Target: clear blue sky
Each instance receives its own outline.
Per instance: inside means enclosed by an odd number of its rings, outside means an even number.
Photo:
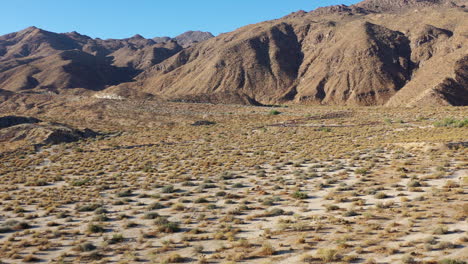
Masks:
[[[75,31],[92,37],[109,38],[123,38],[130,37],[138,33],[147,38],[159,36],[175,36],[189,30],[196,30],[209,31],[216,35],[224,32],[228,32],[245,25],[281,17],[295,11],[302,10],[310,11],[320,6],[325,6],[337,4],[345,4],[349,5],[359,1],[354,0],[215,0],[94,0],[4,0],[1,5],[2,13],[0,17],[0,35],[18,31],[30,26],[35,26],[47,30],[57,32],[68,32]]]

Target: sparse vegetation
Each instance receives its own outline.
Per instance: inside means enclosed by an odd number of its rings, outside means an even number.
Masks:
[[[445,118],[444,120],[438,121],[434,123],[434,126],[439,127],[453,127],[457,128],[468,127],[468,119],[456,120],[458,119],[450,118]]]
[[[378,263],[384,258],[393,263],[414,263],[431,259],[434,263],[459,264],[464,262],[450,257],[460,253],[467,240],[465,232],[460,232],[460,227],[466,220],[468,205],[464,201],[466,150],[463,146],[453,147],[440,142],[462,142],[468,135],[465,130],[450,126],[442,128],[432,126],[434,121],[452,114],[458,121],[466,115],[464,109],[441,110],[433,115],[425,110],[417,110],[431,119],[414,121],[415,110],[409,109],[404,114],[392,109],[351,109],[348,117],[317,118],[326,115],[311,114],[304,125],[292,122],[288,126],[274,125],[304,117],[310,110],[333,114],[337,111],[326,107],[288,107],[284,113],[274,118],[265,114],[265,108],[229,106],[200,105],[206,112],[217,113],[205,117],[216,121],[216,125],[192,126],[194,120],[206,119],[195,111],[189,116],[177,114],[178,121],[172,116],[155,115],[147,118],[160,121],[156,134],[149,121],[129,127],[121,127],[102,119],[95,129],[108,131],[123,130],[121,134],[80,142],[45,147],[40,151],[17,151],[0,156],[0,199],[0,237],[2,261],[19,262],[34,261],[49,262],[53,259],[67,263],[119,261],[125,262],[210,263],[248,262],[252,260],[267,263],[277,259],[307,263]],[[179,103],[165,110],[186,113],[191,106]],[[406,122],[389,125],[382,122],[385,117]],[[333,129],[325,134],[317,129],[332,124]],[[30,184],[39,181],[47,185]]]

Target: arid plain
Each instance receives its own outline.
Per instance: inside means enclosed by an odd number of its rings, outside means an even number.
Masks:
[[[462,263],[467,258],[468,166],[466,143],[468,136],[466,107],[410,108],[294,106],[259,107],[249,106],[175,103],[131,100],[113,100],[57,96],[54,100],[40,95],[32,105],[25,101],[1,105],[3,115],[33,116],[43,121],[62,123],[72,127],[93,129],[97,136],[70,143],[31,145],[21,141],[2,142],[0,189],[0,254],[2,263],[46,262],[55,263],[382,263]]]

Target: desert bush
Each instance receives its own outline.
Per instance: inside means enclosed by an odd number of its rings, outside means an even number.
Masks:
[[[81,252],[87,252],[95,250],[97,248],[93,243],[89,242],[84,242],[86,243],[83,243],[77,246],[76,249],[77,250]]]
[[[331,249],[319,248],[316,253],[316,257],[327,263],[332,262],[338,261],[342,258],[341,257],[335,249]]]
[[[171,193],[175,192],[175,189],[173,185],[166,185],[168,186],[164,186],[161,190],[162,193]]]
[[[411,188],[420,187],[421,187],[421,183],[417,180],[416,180],[412,179],[414,180],[409,181],[407,185],[407,187]]]
[[[335,205],[324,205],[326,209],[326,211],[332,211],[339,210],[340,208],[339,206]]]
[[[104,228],[101,225],[90,223],[87,228],[87,231],[91,233],[100,233],[104,232]]]
[[[202,197],[195,199],[194,203],[208,203],[209,202],[206,198]]]
[[[380,193],[375,194],[375,198],[378,199],[383,199],[388,198],[388,195],[382,192],[378,192]]]
[[[159,215],[159,214],[155,212],[150,212],[146,213],[143,217],[143,219],[155,219],[160,216]]]
[[[368,174],[369,170],[370,169],[364,168],[358,168],[360,169],[356,169],[355,172],[357,174],[364,175]]]
[[[114,234],[110,239],[106,241],[109,244],[116,244],[124,241],[125,239],[122,234]]]
[[[436,235],[440,235],[447,234],[448,232],[448,230],[446,226],[441,225],[437,227],[433,230],[432,234]]]
[[[164,260],[167,263],[181,263],[185,262],[185,258],[184,258],[178,254],[174,253],[173,253]]]
[[[87,178],[73,180],[71,183],[71,185],[76,187],[83,186],[89,183],[92,179],[89,177],[85,177]]]
[[[178,223],[172,222],[167,219],[167,217],[164,217],[160,216],[155,219],[154,223],[158,226],[158,230],[162,232],[169,233],[174,233],[180,231],[180,228]]]
[[[275,208],[271,210],[266,212],[266,215],[269,216],[277,216],[284,215],[285,213],[285,211],[283,209],[279,208]]]
[[[0,233],[7,233],[9,232],[22,230],[31,228],[31,226],[26,222],[22,222],[15,220],[9,220],[7,221],[1,225],[0,226]]]
[[[235,183],[235,184],[231,186],[234,188],[241,188],[246,187],[241,183]]]
[[[307,199],[308,197],[308,195],[306,193],[298,191],[295,191],[291,196],[296,199]]]
[[[157,202],[155,202],[151,204],[147,207],[148,209],[149,210],[155,210],[164,208],[164,207],[161,203]]]
[[[23,258],[23,262],[38,262],[42,260],[37,257],[31,254],[28,255]]]
[[[349,210],[347,211],[342,215],[346,217],[350,217],[358,215],[359,214],[355,211],[353,210]]]
[[[84,205],[77,207],[76,211],[77,210],[79,212],[88,212],[93,211],[103,206],[97,203],[93,203],[93,204]]]
[[[276,251],[273,246],[269,243],[264,243],[260,249],[258,254],[261,256],[270,256],[275,254],[276,252]]]
[[[129,197],[133,195],[132,191],[129,189],[125,190],[121,192],[119,192],[115,195],[117,195],[117,197]]]
[[[105,214],[98,214],[100,215],[95,215],[97,216],[93,217],[93,221],[97,221],[102,222],[108,221],[111,219]]]

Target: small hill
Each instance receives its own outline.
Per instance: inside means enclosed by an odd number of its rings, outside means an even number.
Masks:
[[[73,142],[90,137],[95,137],[97,133],[89,129],[79,130],[63,124],[44,122],[38,119],[30,117],[12,116],[6,116],[4,117],[0,117],[0,140],[2,147],[0,147],[0,151],[11,150],[21,147],[28,146],[35,146],[51,144],[56,144]]]

